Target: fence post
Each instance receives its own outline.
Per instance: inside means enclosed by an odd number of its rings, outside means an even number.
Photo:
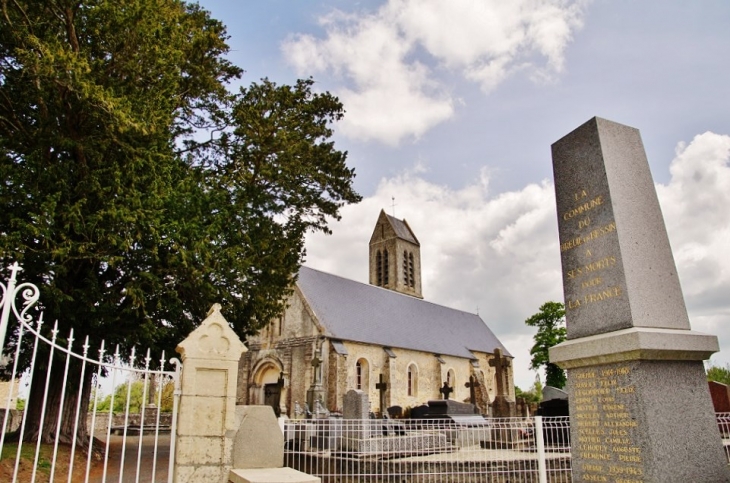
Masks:
[[[175,349],[180,353],[183,365],[181,381],[181,390],[175,451],[174,478],[175,483],[227,483],[231,465],[233,439],[237,425],[235,412],[237,387],[238,363],[241,356],[247,349],[230,327],[220,312],[220,304],[215,304],[209,312],[207,318]]]
[[[543,424],[543,420],[542,416],[534,416],[535,424],[535,439],[537,448],[538,466],[538,471],[539,483],[547,483],[546,460],[544,441]]]

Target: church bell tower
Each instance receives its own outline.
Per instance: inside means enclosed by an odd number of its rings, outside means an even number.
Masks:
[[[369,243],[369,284],[378,286],[422,299],[421,276],[420,244],[405,219],[401,220],[386,214],[382,209]]]

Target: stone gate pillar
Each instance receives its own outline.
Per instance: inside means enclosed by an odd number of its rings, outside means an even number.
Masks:
[[[226,482],[231,468],[232,448],[237,426],[235,411],[236,403],[238,366],[240,357],[247,349],[230,327],[220,312],[221,306],[214,303],[207,317],[175,350],[181,355],[183,364],[175,456],[174,481],[178,483],[191,483]]]

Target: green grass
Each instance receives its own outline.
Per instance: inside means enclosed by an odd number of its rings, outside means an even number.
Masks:
[[[5,443],[0,458],[0,481],[11,481],[14,469],[18,445],[17,443]],[[37,468],[37,474],[47,477],[50,473],[52,463],[53,449],[53,445],[47,444],[42,444],[40,450]],[[36,445],[33,443],[23,443],[21,450],[21,463],[20,468],[24,471],[31,471],[35,459]],[[24,481],[20,478],[19,481]]]

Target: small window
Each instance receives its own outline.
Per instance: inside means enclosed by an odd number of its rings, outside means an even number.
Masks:
[[[417,386],[417,369],[414,364],[410,364],[407,369],[407,396],[416,396],[418,391]]]
[[[386,286],[389,284],[389,260],[388,251],[384,249],[383,256],[383,285]]]
[[[414,259],[412,251],[408,256],[408,270],[409,274],[408,278],[410,287],[414,287],[415,285],[414,274]]]
[[[378,250],[376,256],[376,283],[378,286],[382,286],[383,284],[382,255],[380,251],[381,250]]]
[[[363,370],[362,365],[360,361],[357,361],[356,366],[356,389],[361,390],[362,388],[362,372]]]
[[[409,280],[408,259],[408,254],[405,250],[403,253],[403,270],[404,284],[405,286],[409,286]]]
[[[369,388],[369,373],[368,364],[367,360],[363,359],[359,359],[356,363],[356,381],[355,388],[362,391],[368,392]]]

